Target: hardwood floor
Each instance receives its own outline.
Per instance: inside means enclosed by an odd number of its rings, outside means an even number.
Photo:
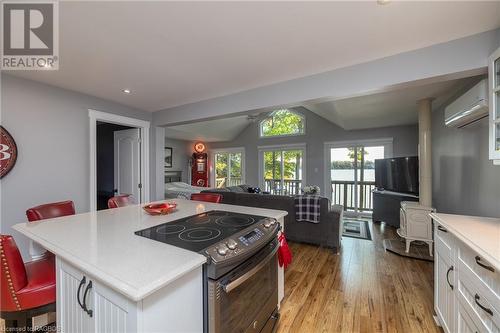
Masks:
[[[433,318],[433,263],[399,256],[385,251],[383,247],[383,238],[396,238],[395,229],[381,224],[371,224],[372,241],[343,237],[340,255],[333,254],[331,250],[303,244],[289,243],[294,257],[285,274],[285,298],[282,304],[278,332],[316,332],[442,332],[441,328],[436,325]]]

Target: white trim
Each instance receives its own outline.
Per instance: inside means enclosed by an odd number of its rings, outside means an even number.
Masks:
[[[264,186],[264,152],[278,150],[282,151],[289,150],[302,150],[302,187],[306,186],[307,182],[306,183],[307,169],[307,154],[306,143],[296,143],[294,144],[268,145],[266,146],[258,146],[258,174],[259,180],[258,178],[259,185],[263,190]]]
[[[215,155],[218,153],[241,153],[241,183],[245,185],[246,179],[246,162],[245,147],[231,147],[229,148],[218,148],[209,150],[209,160],[210,184],[211,188],[216,186],[215,175],[215,167],[214,169],[215,161]]]
[[[340,148],[357,147],[361,146],[365,147],[378,146],[384,146],[384,158],[389,158],[393,157],[393,141],[394,141],[392,137],[386,137],[388,138],[366,139],[359,140],[339,141],[332,141],[324,143],[324,188],[323,195],[330,199],[331,199],[332,195],[331,190],[331,148]],[[359,215],[361,213],[355,213]]]
[[[90,207],[90,212],[97,211],[97,181],[96,158],[96,127],[98,121],[139,128],[141,135],[141,181],[142,185],[140,202],[142,203],[149,202],[150,194],[149,157],[150,123],[151,122],[113,114],[94,110],[92,109],[88,109],[89,119],[89,130],[90,136],[89,140],[90,146],[90,179],[90,194],[89,199]]]
[[[488,60],[489,74],[489,103],[489,141],[488,145],[489,149],[489,159],[492,160],[494,165],[500,165],[500,150],[496,150],[497,131],[496,127],[500,118],[496,115],[500,107],[497,103],[498,85],[495,85],[495,61],[500,58],[500,48],[498,48],[490,55]]]
[[[283,144],[271,145],[257,146],[258,150],[271,150],[284,148],[286,151],[286,149],[301,148],[306,148],[306,143],[295,143],[291,144]]]
[[[385,137],[387,138],[368,139],[356,140],[338,141],[334,141],[324,142],[324,146],[330,146],[333,148],[338,148],[358,146],[363,146],[367,147],[374,146],[393,144],[393,137]],[[387,158],[392,157],[392,148],[390,156],[386,156]],[[383,155],[387,155],[385,151]]]

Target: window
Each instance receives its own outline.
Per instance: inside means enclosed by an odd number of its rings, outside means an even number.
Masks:
[[[304,185],[305,167],[304,163],[305,151],[305,145],[300,144],[296,145],[287,145],[280,147],[260,147],[259,161],[260,165],[260,183],[262,190],[273,194],[290,195],[300,194]]]
[[[281,109],[272,112],[270,115],[260,122],[260,136],[263,137],[289,136],[292,135],[301,135],[305,133],[305,120],[304,116],[296,112],[286,109]]]
[[[222,150],[212,151],[212,171],[211,169],[212,184],[219,188],[244,184],[245,180],[244,173],[244,148],[229,148]]]

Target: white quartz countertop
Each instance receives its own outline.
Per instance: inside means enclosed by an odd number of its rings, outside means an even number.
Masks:
[[[492,218],[435,213],[429,215],[450,232],[489,262],[498,270],[500,270],[500,218]]]
[[[139,301],[187,273],[206,263],[206,257],[197,253],[135,235],[135,231],[212,210],[221,210],[265,216],[279,219],[288,214],[284,211],[220,204],[215,204],[177,199],[172,199],[179,204],[176,212],[162,216],[151,216],[144,212],[140,204],[126,207],[45,220],[34,223],[17,223],[13,228],[41,245],[56,255],[134,301]]]

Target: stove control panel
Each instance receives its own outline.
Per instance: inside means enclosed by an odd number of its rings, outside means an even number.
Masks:
[[[259,228],[256,228],[244,235],[239,237],[240,242],[244,244],[246,246],[248,246],[258,241],[264,234]]]
[[[250,251],[254,248],[260,246],[264,243],[269,241],[272,237],[272,235],[276,235],[280,227],[280,226],[276,219],[267,218],[253,225],[225,240],[206,249],[206,254],[215,262],[220,262],[232,258]]]

